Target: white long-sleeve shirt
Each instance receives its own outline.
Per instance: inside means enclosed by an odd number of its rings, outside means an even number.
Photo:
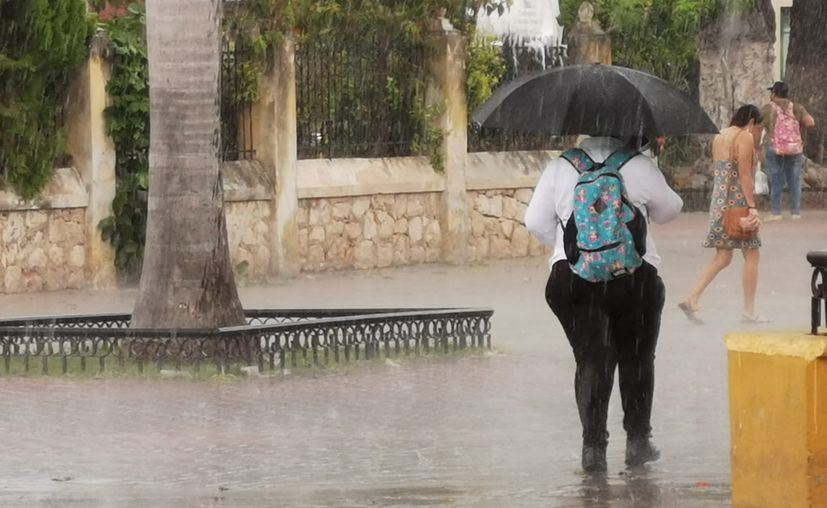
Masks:
[[[561,221],[564,225],[573,212],[574,190],[579,174],[567,160],[558,158],[548,164],[538,183],[525,215],[525,226],[540,241],[554,250],[549,262],[549,268],[558,261],[567,259],[564,251]],[[683,208],[683,201],[669,186],[660,170],[650,158],[644,155],[638,155],[626,163],[620,171],[628,199],[634,204],[654,223],[663,224],[675,218]],[[587,138],[579,146],[596,162],[602,162],[624,144],[615,138]],[[643,259],[657,268],[661,260],[650,231],[646,239],[646,253]]]

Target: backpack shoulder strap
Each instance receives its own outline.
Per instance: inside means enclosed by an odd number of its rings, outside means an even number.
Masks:
[[[636,150],[626,147],[622,147],[617,150],[607,157],[603,164],[605,166],[612,166],[618,171],[627,163],[641,153]]]
[[[596,167],[597,165],[589,155],[583,150],[579,148],[574,148],[565,151],[561,155],[561,157],[570,163],[578,173],[590,171]]]

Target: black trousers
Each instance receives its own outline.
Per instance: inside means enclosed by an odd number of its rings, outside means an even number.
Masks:
[[[624,428],[629,437],[648,437],[651,432],[650,422],[654,384],[654,366],[655,352],[665,298],[665,287],[655,268],[645,262],[631,275],[606,283],[591,283],[573,274],[567,261],[554,263],[546,288],[546,301],[561,323],[576,359],[575,395],[583,430],[583,444],[591,446],[605,446],[608,440],[607,419],[609,401],[617,367],[624,417]]]

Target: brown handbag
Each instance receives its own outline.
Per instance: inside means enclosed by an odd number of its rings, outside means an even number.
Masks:
[[[724,215],[723,219],[724,231],[727,237],[734,240],[748,240],[754,238],[758,232],[757,229],[751,230],[745,230],[742,226],[742,219],[749,216],[749,207],[735,207],[729,205],[729,198],[732,184],[730,183],[731,171],[727,171],[725,206]],[[730,166],[734,167],[736,163],[734,154],[735,148],[735,143],[740,133],[735,136],[731,151]],[[739,173],[743,169],[739,167]]]

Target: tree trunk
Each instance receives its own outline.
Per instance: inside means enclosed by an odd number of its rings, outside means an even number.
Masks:
[[[221,0],[146,0],[150,87],[150,137],[148,218],[145,253],[139,291],[131,326],[145,328],[210,328],[244,323],[243,311],[237,293],[230,261],[223,207],[223,191],[219,168],[219,105]]]
[[[824,84],[827,79],[827,26],[827,2],[823,0],[794,0],[791,12],[791,30],[787,66],[787,80],[790,86],[791,99],[802,104],[816,120],[816,128],[806,129],[804,133],[807,156],[820,163],[824,163],[827,144],[827,129],[824,124],[827,120],[827,89]]]

